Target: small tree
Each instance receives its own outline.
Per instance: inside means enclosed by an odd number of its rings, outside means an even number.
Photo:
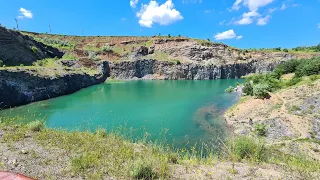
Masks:
[[[4,66],[3,65],[3,61],[1,59],[0,61],[0,67]]]
[[[171,34],[168,34],[168,38],[171,38]]]
[[[289,52],[288,49],[283,49],[284,52]]]
[[[210,42],[211,41],[209,37],[208,39],[206,40]]]

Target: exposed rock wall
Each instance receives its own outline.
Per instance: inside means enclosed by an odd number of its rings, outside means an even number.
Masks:
[[[194,80],[224,79],[239,78],[242,76],[252,73],[257,73],[268,72],[273,70],[277,64],[281,63],[281,61],[273,62],[261,62],[257,60],[254,60],[247,63],[240,63],[223,65],[219,66],[211,65],[185,64],[177,64],[168,62],[152,60],[139,60],[137,61],[131,61],[115,63],[110,63],[110,77],[117,79],[137,79],[135,78],[154,79],[179,80],[179,79]]]
[[[104,62],[98,66],[100,73],[93,76],[83,73],[72,72],[59,76],[55,77],[43,76],[35,74],[30,70],[0,70],[0,109],[3,109],[26,104],[33,102],[47,99],[69,94],[86,87],[104,82],[108,75],[108,62]]]
[[[40,59],[57,57],[61,58],[63,56],[63,52],[62,52],[57,49],[50,46],[47,46],[42,43],[35,41],[28,36],[23,35],[17,31],[9,30],[1,26],[0,27],[0,58],[4,63],[4,64],[8,66],[24,64],[25,65],[30,65],[34,62]]]

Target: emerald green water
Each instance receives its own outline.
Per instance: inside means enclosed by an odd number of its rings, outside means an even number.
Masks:
[[[19,116],[24,117],[28,122],[37,119],[44,120],[48,128],[61,128],[71,130],[89,130],[94,131],[98,126],[108,129],[109,131],[114,130],[120,127],[126,127],[125,133],[132,135],[133,138],[138,138],[147,131],[151,140],[156,140],[167,131],[166,136],[167,141],[178,146],[183,146],[187,144],[194,144],[202,141],[215,143],[220,138],[224,138],[227,133],[227,126],[221,118],[221,114],[228,108],[237,102],[237,93],[225,93],[225,89],[230,86],[242,80],[215,80],[213,81],[131,81],[120,83],[107,83],[87,88],[73,94],[31,104],[7,110],[0,111],[0,116]]]

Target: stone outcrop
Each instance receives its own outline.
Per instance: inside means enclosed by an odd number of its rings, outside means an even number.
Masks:
[[[42,43],[34,40],[28,36],[23,35],[17,31],[9,30],[1,26],[0,27],[0,60],[2,60],[4,64],[8,66],[24,64],[25,65],[30,65],[34,62],[40,59],[57,57],[60,58],[63,56],[63,52],[62,52],[57,49],[50,46],[45,45]]]
[[[45,76],[34,73],[32,70],[23,69],[17,70],[10,69],[0,71],[0,109],[3,109],[26,104],[33,102],[47,99],[69,94],[86,87],[104,82],[109,74],[109,66],[108,62],[102,62],[98,67],[98,73],[94,75],[90,75],[85,73],[76,72],[67,72],[60,75],[54,76]]]
[[[140,60],[136,61],[130,61],[115,63],[110,63],[110,77],[117,79],[135,79],[139,78],[148,79],[156,79],[177,80],[181,79],[190,80],[200,80],[223,79],[239,78],[242,76],[247,75],[251,73],[260,73],[272,71],[277,64],[281,63],[281,61],[275,62],[261,62],[257,60],[246,63],[241,63],[222,65],[218,66],[214,65],[210,65],[186,64],[178,64],[171,62],[160,61],[152,60]]]

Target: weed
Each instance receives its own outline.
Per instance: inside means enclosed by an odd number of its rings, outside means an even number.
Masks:
[[[234,88],[235,87],[230,86],[224,91],[228,93],[229,93],[233,92]]]
[[[261,136],[266,136],[267,131],[266,126],[264,123],[256,123],[254,126],[254,131],[256,135]]]
[[[44,127],[44,123],[38,120],[34,121],[33,121],[28,124],[27,125],[28,129],[34,132],[40,132]]]
[[[129,173],[131,174],[129,175],[135,179],[139,179],[147,180],[158,179],[159,175],[154,171],[154,169],[150,163],[148,163],[141,161],[136,161],[132,166]]]
[[[100,137],[106,137],[107,135],[107,130],[103,128],[99,127],[98,127],[95,132],[95,136],[96,135]]]
[[[261,140],[252,138],[247,136],[240,136],[233,139],[229,140],[227,150],[228,157],[233,160],[241,161],[242,160],[248,160],[254,162],[262,162],[266,160],[267,150],[264,143]]]

